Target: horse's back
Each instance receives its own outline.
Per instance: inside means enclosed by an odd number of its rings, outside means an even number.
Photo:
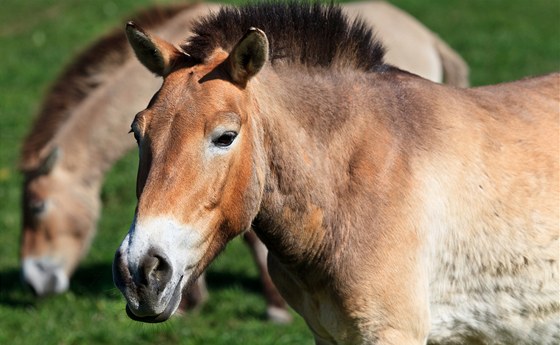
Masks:
[[[485,86],[471,89],[478,96],[484,96],[480,99],[490,99],[491,102],[502,102],[504,106],[510,108],[509,112],[515,111],[517,107],[524,109],[532,109],[533,114],[541,114],[550,120],[558,123],[560,112],[558,105],[560,101],[560,73],[552,73],[547,75],[523,79],[517,81],[489,86]],[[543,118],[538,118],[537,120],[543,120]]]
[[[547,179],[547,184],[553,183],[558,188],[558,171],[560,120],[560,73],[554,73],[546,76],[531,78],[509,83],[473,89],[472,94],[477,102],[479,109],[483,109],[480,118],[488,140],[499,147],[504,154],[509,154],[510,164],[505,168],[516,169],[512,165],[516,161],[521,162],[516,168],[531,171],[535,174],[546,173],[549,178],[555,176],[555,178]]]
[[[386,61],[404,70],[410,71],[430,80],[437,82],[443,82],[443,71],[442,62],[433,42],[434,34],[416,20],[402,10],[382,1],[365,1],[345,4],[344,11],[352,17],[358,17],[364,19],[367,23],[372,25],[376,33],[382,40],[387,50],[385,57]]]

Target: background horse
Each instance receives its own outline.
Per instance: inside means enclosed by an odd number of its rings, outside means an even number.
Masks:
[[[114,256],[114,281],[127,299],[126,313],[135,320],[158,323],[169,318],[179,305],[181,288],[190,286],[232,238],[252,227],[269,249],[268,263],[273,280],[287,301],[304,317],[319,344],[423,344],[427,341],[443,344],[483,343],[554,344],[560,340],[560,306],[558,302],[558,231],[559,211],[558,146],[560,91],[558,74],[495,86],[466,90],[438,85],[383,63],[383,48],[362,22],[349,23],[336,6],[266,4],[223,10],[195,25],[194,34],[180,49],[129,22],[127,35],[141,63],[165,80],[146,109],[138,114],[132,125],[140,155],[137,185],[138,204],[131,228]]]
[[[161,84],[158,79],[150,77],[148,72],[137,62],[127,44],[122,27],[101,38],[76,58],[56,82],[47,96],[37,119],[23,146],[21,164],[25,178],[23,198],[23,217],[22,268],[24,280],[39,295],[63,292],[68,288],[69,280],[79,262],[86,254],[95,232],[100,210],[99,192],[106,172],[122,155],[134,146],[132,138],[122,135],[127,129],[135,113],[143,107]],[[463,60],[434,34],[401,10],[381,1],[344,4],[344,9],[352,16],[360,15],[376,28],[379,36],[383,38],[389,47],[388,61],[435,81],[445,80],[459,86],[466,86],[468,70]],[[179,41],[189,30],[193,19],[216,8],[205,4],[149,8],[135,19],[172,41]],[[252,233],[246,233],[247,238],[259,268],[268,304],[268,317],[278,321],[290,319],[284,310],[284,304],[270,280],[266,268],[266,250]],[[207,292],[202,277],[186,300],[194,307],[203,300]]]

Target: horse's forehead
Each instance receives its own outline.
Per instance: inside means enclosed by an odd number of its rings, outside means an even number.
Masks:
[[[197,88],[197,86],[206,86],[205,80],[212,79],[218,74],[219,67],[224,61],[228,57],[227,53],[220,49],[209,56],[204,62],[188,67],[180,67],[166,76],[164,86],[167,85],[173,88],[177,88],[178,86],[187,87],[191,87],[191,91],[204,89],[204,87]],[[209,84],[208,85],[213,86],[213,84]]]
[[[183,116],[208,116],[212,117],[215,113],[222,112],[237,112],[243,105],[243,91],[237,87],[215,70],[210,69],[202,72],[190,70],[185,70],[174,72],[167,77],[161,90],[159,96],[161,104],[164,108],[171,106]]]
[[[193,68],[184,68],[170,73],[165,79],[159,93],[160,100],[164,102],[177,103],[182,103],[186,100],[193,101],[191,100],[202,96],[210,91],[208,86],[213,86],[211,85],[204,84],[199,81],[204,77],[203,72],[197,71]]]
[[[26,192],[30,195],[28,196],[33,196],[37,197],[44,196],[49,193],[51,188],[48,188],[53,184],[52,178],[48,175],[42,175],[29,179],[26,183]]]
[[[177,64],[176,69],[172,70],[166,77],[166,79],[173,78],[178,78],[180,79],[185,78],[186,75],[195,75],[199,77],[195,79],[199,79],[215,69],[227,59],[228,55],[227,53],[220,49],[218,49],[212,54],[203,62],[198,63],[193,65],[187,66],[181,64]]]

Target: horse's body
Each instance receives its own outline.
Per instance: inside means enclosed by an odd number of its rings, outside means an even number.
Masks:
[[[139,113],[132,125],[139,147],[138,206],[130,231],[116,253],[113,270],[115,282],[127,299],[127,315],[136,320],[161,323],[171,316],[179,303],[181,289],[191,284],[231,238],[253,226],[269,250],[268,264],[273,280],[291,306],[304,317],[319,344],[423,344],[428,340],[436,344],[555,344],[560,338],[558,267],[558,225],[559,221],[558,148],[560,78],[558,74],[506,84],[469,90],[440,86],[382,63],[383,51],[364,26],[348,24],[335,7],[295,5],[259,5],[238,10],[225,10],[194,27],[194,35],[179,49],[129,23],[126,33],[138,57],[149,70],[164,77],[164,83],[145,110]],[[325,37],[338,43],[328,47]]]
[[[360,85],[358,94],[372,100],[346,114],[333,103],[334,123],[344,122],[339,117],[353,117],[328,137],[331,143],[313,150],[311,142],[320,142],[319,135],[300,142],[290,136],[290,145],[270,144],[275,161],[286,162],[298,174],[284,177],[276,189],[264,194],[260,213],[269,212],[270,205],[287,205],[268,215],[265,225],[257,216],[256,229],[308,229],[318,215],[322,216],[324,229],[312,234],[258,232],[270,250],[269,261],[271,276],[284,297],[307,320],[319,343],[340,344],[379,343],[401,344],[420,343],[429,330],[431,344],[555,344],[560,336],[558,285],[558,159],[559,75],[466,91],[456,91],[403,75],[383,76],[376,75]],[[280,190],[286,180],[307,185],[308,197],[295,199],[314,199],[316,205],[333,205],[319,208],[306,201],[292,205]],[[338,80],[332,94],[340,94],[354,82],[352,77],[345,82]],[[287,126],[301,126],[301,119],[290,119],[289,112],[281,112]],[[292,151],[299,147],[306,148],[303,157],[292,158]],[[286,218],[286,209],[303,210]],[[373,108],[378,119],[366,118]],[[305,119],[314,114],[301,112],[299,116]],[[304,157],[318,157],[310,165]]]
[[[342,4],[343,11],[351,18],[362,18],[373,27],[377,38],[382,41],[386,49],[385,60],[395,66],[418,75],[435,82],[440,82],[461,87],[469,87],[468,67],[461,57],[436,35],[415,19],[408,14],[390,4],[383,1],[360,1]]]
[[[118,158],[134,146],[134,139],[122,134],[128,131],[132,115],[145,106],[153,93],[161,86],[161,80],[152,77],[133,56],[121,28],[117,31],[102,37],[93,46],[77,57],[60,77],[47,96],[34,126],[23,145],[22,164],[25,176],[23,211],[24,234],[22,244],[23,277],[39,295],[65,291],[68,286],[68,281],[79,261],[85,254],[94,235],[100,208],[99,192],[106,172]],[[446,46],[438,37],[405,13],[384,2],[361,2],[344,4],[344,9],[352,16],[360,15],[377,28],[378,35],[389,47],[388,62],[437,82],[444,80],[458,86],[464,86],[468,83],[466,66],[460,57]],[[171,41],[179,41],[190,29],[192,21],[212,9],[217,9],[217,5],[192,5],[188,6],[151,8],[137,20]],[[268,278],[262,245],[251,233],[247,233],[248,239],[260,269],[269,306],[268,311],[270,316],[284,321],[288,315],[282,312],[283,304]],[[190,303],[196,304],[205,295],[203,278],[197,288],[190,297]]]

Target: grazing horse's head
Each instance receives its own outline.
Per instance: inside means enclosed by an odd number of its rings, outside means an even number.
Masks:
[[[22,223],[23,227],[21,242],[22,277],[25,283],[39,296],[64,292],[69,288],[69,278],[88,249],[95,232],[96,222],[99,212],[100,204],[94,189],[89,185],[64,168],[60,158],[60,149],[47,147],[43,152],[42,158],[23,168],[25,177],[22,199],[23,217]]]
[[[127,313],[133,319],[150,322],[166,321],[179,306],[182,289],[195,280],[231,238],[248,229],[259,208],[263,187],[262,155],[256,143],[261,135],[254,125],[255,119],[251,116],[255,106],[249,99],[250,81],[267,61],[268,42],[264,32],[251,28],[230,51],[215,49],[203,61],[188,55],[166,42],[129,23],[127,27],[127,36],[139,59],[148,69],[164,78],[163,84],[146,109],[138,114],[131,126],[138,143],[140,157],[137,184],[138,203],[134,220],[115,257],[113,271],[115,283],[127,298]]]

